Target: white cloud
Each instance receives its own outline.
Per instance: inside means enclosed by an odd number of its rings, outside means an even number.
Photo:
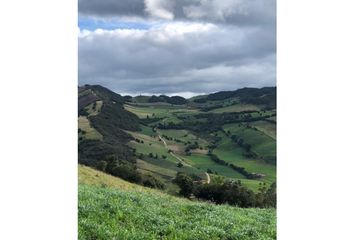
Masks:
[[[185,6],[183,8],[186,17],[194,19],[199,19],[208,18],[216,20],[220,20],[224,21],[227,17],[236,14],[247,15],[248,11],[246,2],[241,0],[199,0],[198,4]]]
[[[171,20],[174,18],[174,14],[171,11],[174,5],[174,3],[173,1],[163,0],[145,0],[145,4],[146,8],[145,7],[146,12],[148,12],[151,17],[164,19]]]

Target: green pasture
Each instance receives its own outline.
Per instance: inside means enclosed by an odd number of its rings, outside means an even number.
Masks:
[[[219,143],[216,149],[212,152],[217,155],[221,159],[229,163],[245,168],[248,172],[261,173],[267,175],[260,180],[270,183],[274,182],[276,179],[276,166],[264,162],[264,161],[257,159],[250,159],[243,156],[243,151],[241,147],[240,147],[224,134],[220,131],[218,135],[222,137],[222,139]]]
[[[275,140],[276,138],[276,125],[275,123],[271,123],[266,121],[255,121],[257,122],[252,122],[250,125],[256,128],[260,131],[267,135]]]
[[[227,166],[225,166],[218,164],[211,160],[209,156],[204,154],[199,154],[193,153],[189,156],[184,157],[184,158],[188,164],[192,165],[192,166],[205,172],[209,169],[215,172],[215,171],[220,175],[230,178],[244,179],[244,176]]]
[[[103,103],[103,101],[97,101],[94,103],[92,103],[85,107],[85,109],[89,115],[87,116],[96,116],[100,111],[102,107]]]
[[[230,131],[232,135],[236,135],[240,137],[244,140],[244,142],[251,145],[251,150],[257,154],[262,157],[273,156],[277,155],[276,154],[276,142],[273,138],[258,130],[253,128],[248,128],[243,125],[237,124],[227,124],[222,127],[226,131]]]
[[[95,139],[102,140],[103,136],[94,128],[91,126],[89,121],[87,117],[85,116],[79,116],[78,121],[78,128],[86,132],[85,134],[79,133],[79,137],[82,137],[86,139]]]
[[[162,134],[160,135],[165,135],[169,137],[174,139],[178,139],[185,143],[191,142],[192,143],[197,142],[200,147],[201,145],[204,149],[208,144],[209,143],[205,140],[201,138],[200,138],[189,131],[187,130],[183,130],[167,129],[169,130],[163,129],[159,129],[158,131]],[[176,142],[174,140],[172,144],[176,144]],[[182,144],[184,143],[179,143]]]
[[[210,112],[215,113],[232,112],[252,111],[258,111],[261,109],[258,106],[250,104],[236,104],[232,105],[224,107],[211,110]]]

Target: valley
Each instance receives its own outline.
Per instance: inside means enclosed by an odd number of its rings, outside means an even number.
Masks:
[[[275,88],[246,88],[233,91],[221,92],[185,99],[181,97],[155,96],[122,96],[98,85],[87,85],[79,88],[79,163],[86,165],[133,182],[148,186],[160,188],[172,195],[179,195],[180,187],[174,181],[178,173],[184,173],[191,176],[197,182],[205,184],[212,183],[216,181],[237,181],[247,188],[256,193],[261,186],[270,186],[276,182],[276,129]]]
[[[216,93],[185,99],[181,97],[155,96],[122,96],[98,85],[86,85],[79,88],[78,131],[79,178],[78,207],[78,221],[79,239],[276,239],[276,129],[275,88],[256,89],[252,88]]]
[[[246,116],[250,119],[264,116],[269,117],[274,117],[275,112],[268,110],[262,112],[258,106],[249,104],[240,106],[234,105],[218,108],[205,112],[201,110],[205,105],[197,106],[193,104],[175,105],[139,102],[137,97],[133,103],[125,103],[124,108],[138,116],[143,123],[141,132],[129,132],[135,139],[128,144],[136,150],[137,156],[144,158],[139,160],[148,164],[137,164],[143,166],[142,171],[148,171],[168,183],[170,182],[178,171],[197,174],[203,178],[202,172],[208,173],[211,177],[220,176],[234,180],[240,180],[249,188],[256,191],[260,182],[270,183],[275,182],[276,171],[275,164],[265,161],[274,159],[276,154],[276,123],[267,122],[267,117],[261,120],[230,123],[219,125],[213,124],[217,129],[210,131],[192,131],[191,126],[208,122],[207,118],[201,118],[205,114],[223,114],[225,109],[227,113],[236,113],[242,116]],[[255,179],[249,179],[228,166],[221,165],[213,161],[209,155],[211,150],[219,158],[229,163],[245,168],[247,172],[257,173],[262,177]],[[245,149],[240,146],[231,138],[236,135],[251,146],[252,156],[245,156]],[[147,157],[150,153],[154,156],[158,155],[158,160],[153,161]],[[179,161],[183,166],[176,168]],[[172,168],[172,164],[177,165]],[[207,106],[212,105],[208,102]]]

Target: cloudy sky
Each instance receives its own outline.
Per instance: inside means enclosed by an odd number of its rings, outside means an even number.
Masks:
[[[275,86],[276,82],[276,5],[275,0],[79,0],[79,84],[100,84],[120,93],[136,95],[141,94],[157,94],[162,93],[170,95],[179,94],[188,97],[199,94],[225,90],[232,90],[244,87],[252,87]]]

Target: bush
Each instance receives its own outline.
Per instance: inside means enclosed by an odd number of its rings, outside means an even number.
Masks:
[[[143,178],[142,184],[147,187],[161,189],[165,189],[165,184],[161,181],[154,177],[150,175],[145,175]]]
[[[121,164],[117,162],[113,162],[108,164],[107,167],[108,172],[114,176],[116,176],[128,181],[136,183],[140,183],[142,179],[141,175],[136,169],[134,165],[130,164]]]
[[[181,172],[178,172],[175,179],[172,181],[175,183],[180,187],[180,194],[185,197],[190,197],[194,190],[194,187],[192,178],[186,174]]]
[[[107,167],[107,162],[102,160],[98,162],[96,168],[101,171],[105,172]]]

